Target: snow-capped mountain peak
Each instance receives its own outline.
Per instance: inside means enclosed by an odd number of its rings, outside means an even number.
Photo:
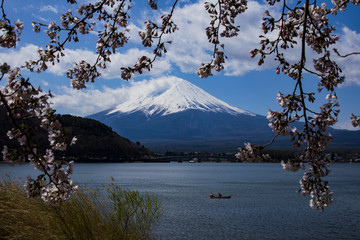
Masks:
[[[188,110],[199,110],[209,112],[220,112],[232,114],[232,115],[243,114],[254,116],[256,115],[249,112],[230,105],[216,98],[188,81],[175,77],[164,78],[156,79],[144,82],[136,86],[138,89],[132,94],[130,94],[129,98],[109,111],[108,114],[121,113],[131,113],[141,111],[149,116],[156,114],[162,115],[163,116]]]

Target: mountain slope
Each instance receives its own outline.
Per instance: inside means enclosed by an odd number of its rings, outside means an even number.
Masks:
[[[135,143],[124,137],[120,136],[109,127],[95,120],[68,115],[59,115],[58,118],[64,128],[67,138],[70,139],[75,135],[78,139],[75,145],[69,146],[67,150],[64,152],[65,156],[69,156],[77,158],[77,161],[108,161],[115,162],[130,161],[150,156],[155,156],[152,152],[139,144]],[[58,153],[62,155],[62,152]]]
[[[160,92],[155,90],[147,95],[144,95],[140,90],[136,95],[132,95],[128,100],[107,111],[106,115],[119,114],[123,113],[125,114],[129,114],[137,112],[143,112],[146,116],[159,115],[164,116],[189,110],[199,110],[209,112],[228,113],[234,115],[243,114],[255,116],[255,114],[246,111],[232,106],[214,97],[198,87],[180,78],[170,77]]]
[[[154,153],[137,143],[132,142],[128,139],[120,136],[109,127],[95,120],[82,118],[69,115],[57,115],[57,118],[61,123],[65,132],[66,137],[69,141],[74,135],[78,139],[75,145],[69,146],[66,151],[56,151],[56,155],[57,159],[64,157],[69,160],[69,158],[74,159],[77,162],[88,161],[100,161],[98,162],[109,161],[116,162],[129,161],[139,159],[143,159],[147,156],[154,156]],[[8,130],[12,128],[12,125],[7,116],[4,108],[0,105],[0,149],[3,149],[3,145],[6,145],[10,148],[18,148],[19,146],[16,140],[9,140],[6,134]],[[38,145],[41,152],[48,147],[47,134],[43,129],[38,129],[34,138],[34,144]],[[34,123],[30,122],[28,123],[31,125]]]

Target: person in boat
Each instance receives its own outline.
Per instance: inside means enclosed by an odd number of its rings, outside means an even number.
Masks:
[[[215,197],[214,196],[211,192],[210,197],[211,198]]]
[[[220,193],[218,193],[218,197],[222,197],[222,194]]]

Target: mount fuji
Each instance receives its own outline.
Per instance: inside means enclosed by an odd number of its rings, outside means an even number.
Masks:
[[[107,111],[107,115],[117,114],[118,115],[128,115],[137,112],[141,112],[150,118],[156,115],[165,116],[191,110],[199,110],[203,112],[220,113],[226,113],[232,115],[238,115],[243,114],[251,116],[255,116],[255,114],[246,111],[232,106],[214,97],[198,87],[185,80],[179,78],[171,77],[172,78],[154,80],[156,85],[161,86],[159,91],[154,90],[145,95],[140,91],[136,94],[132,95],[129,99],[118,105],[114,108]],[[153,85],[154,83],[148,81],[148,85]]]
[[[147,81],[129,88],[127,98],[113,108],[89,116],[87,117],[100,121],[113,128],[117,133],[134,141],[138,141],[155,152],[172,151],[236,151],[238,147],[249,141],[260,143],[266,143],[273,135],[271,129],[267,126],[268,122],[266,118],[230,105],[209,94],[200,88],[185,80],[174,77],[168,77]]]
[[[121,100],[118,105],[110,109],[88,116],[109,126],[120,135],[140,143],[155,152],[176,151],[188,152],[192,151],[223,152],[235,152],[238,147],[242,147],[244,142],[251,142],[257,144],[265,144],[273,138],[274,134],[268,126],[268,121],[265,116],[258,115],[227,104],[187,81],[176,77],[168,77],[135,83],[125,91],[125,99]],[[289,147],[289,139],[281,138],[276,141],[276,147]],[[350,133],[356,137],[359,144],[359,133]],[[339,141],[348,141],[346,137],[340,137]],[[337,134],[345,131],[333,130]]]

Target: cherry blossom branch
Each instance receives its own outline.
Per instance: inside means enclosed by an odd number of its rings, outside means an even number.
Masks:
[[[115,15],[110,17],[114,21],[110,24],[109,22],[104,25],[106,29],[98,34],[99,39],[96,46],[98,55],[94,64],[90,64],[84,61],[76,64],[76,67],[67,71],[67,75],[71,80],[73,87],[77,89],[85,88],[86,87],[85,83],[89,81],[94,82],[95,79],[101,75],[97,70],[97,66],[103,69],[107,68],[106,67],[106,63],[111,61],[109,56],[113,53],[115,53],[118,48],[123,46],[127,43],[128,39],[123,32],[117,32],[118,26],[124,27],[127,32],[126,25],[127,27],[127,12],[122,12],[123,8],[124,8],[125,0],[123,0],[117,8],[114,14]],[[128,9],[132,8],[129,4]],[[110,47],[112,51],[109,50]]]
[[[209,25],[206,29],[206,32],[209,43],[214,45],[212,57],[212,61],[208,63],[202,63],[200,68],[197,69],[196,74],[202,78],[206,78],[212,75],[212,70],[219,71],[223,70],[224,68],[225,59],[227,58],[224,52],[224,44],[220,44],[220,37],[231,38],[237,36],[240,30],[240,26],[235,26],[235,18],[240,14],[244,12],[247,8],[247,0],[235,0],[231,1],[219,0],[214,4],[209,2],[205,2],[204,6],[207,11],[212,19]],[[225,29],[220,33],[220,27]],[[219,44],[223,50],[221,52],[219,49]]]
[[[1,1],[1,7],[0,5],[2,12],[2,18],[8,22],[10,25],[10,20],[6,18],[6,16],[4,8],[4,0]]]
[[[127,25],[128,13],[125,9],[127,0],[117,0],[118,4],[116,5],[114,0],[102,0],[94,4],[90,3],[86,5],[80,5],[77,9],[77,13],[84,16],[81,18],[73,15],[71,10],[61,15],[61,27],[50,21],[46,34],[52,39],[45,50],[39,49],[40,60],[26,62],[26,66],[30,71],[34,71],[34,66],[38,65],[37,72],[44,71],[47,69],[47,62],[55,63],[55,61],[59,62],[61,57],[65,55],[63,51],[66,43],[72,40],[78,43],[78,33],[87,34],[94,30],[92,25],[96,25],[96,22],[87,23],[96,16],[97,20],[107,22],[104,24],[105,30],[98,33],[99,40],[97,42],[97,57],[93,65],[83,60],[75,64],[75,68],[67,70],[67,76],[69,77],[74,88],[79,89],[86,87],[86,82],[93,81],[101,75],[97,67],[106,68],[106,63],[110,61],[110,55],[116,51],[119,47],[123,47],[129,38],[125,34]],[[35,32],[40,32],[40,28],[47,25],[39,23],[33,23]],[[67,37],[61,42],[59,42],[62,31],[67,31]],[[105,8],[107,6],[114,11],[110,14]],[[71,1],[72,5],[77,1]],[[132,8],[129,4],[127,9]],[[68,25],[72,25],[71,29]],[[124,29],[123,31],[118,29]]]
[[[146,70],[150,71],[154,63],[158,57],[162,57],[162,52],[166,53],[167,51],[165,47],[165,42],[162,42],[162,37],[166,34],[170,34],[174,32],[178,29],[177,25],[172,21],[173,13],[178,2],[178,0],[175,0],[172,6],[170,13],[166,15],[161,15],[162,23],[160,28],[156,23],[149,20],[146,21],[145,31],[140,31],[139,34],[142,40],[143,47],[151,47],[154,40],[152,39],[157,39],[157,43],[155,48],[153,51],[153,59],[147,56],[143,56],[139,58],[137,62],[131,67],[122,67],[121,70],[122,71],[121,75],[122,79],[127,80],[131,79],[132,75],[136,73],[142,74],[143,71]],[[156,10],[158,5],[153,1],[149,1],[149,5],[150,5],[152,9]],[[167,41],[166,43],[171,44],[173,41]]]
[[[360,53],[360,52],[353,52],[343,55],[339,53],[338,49],[335,48],[333,49],[336,54],[340,57],[344,58],[354,55],[359,55]]]
[[[305,0],[305,12],[303,28],[302,42],[301,49],[300,66],[298,71],[299,71],[297,82],[300,92],[302,106],[303,110],[303,114],[305,122],[305,129],[306,133],[309,139],[310,137],[309,130],[309,126],[305,101],[305,96],[302,84],[302,72],[304,68],[306,60],[306,39],[307,27],[307,23],[309,12],[309,0]]]
[[[29,176],[24,186],[29,197],[40,197],[46,202],[52,204],[57,204],[70,198],[72,192],[76,190],[77,186],[69,179],[72,169],[73,162],[70,162],[65,170],[62,166],[65,163],[55,161],[53,150],[65,150],[66,146],[64,136],[61,130],[61,126],[54,116],[55,111],[50,108],[49,100],[52,96],[51,93],[47,94],[42,94],[41,88],[35,89],[29,81],[21,76],[18,68],[11,70],[8,65],[5,63],[1,65],[1,81],[6,73],[8,82],[0,91],[0,106],[4,107],[8,115],[13,127],[7,134],[10,139],[16,139],[20,146],[16,149],[10,149],[5,145],[2,150],[3,160],[11,164],[21,164],[28,160],[32,165],[42,173],[35,180]],[[44,129],[48,132],[48,138],[51,149],[47,149],[45,154],[40,153],[42,149],[38,150],[33,140],[33,136],[38,132],[34,132],[33,121],[36,125],[40,121],[40,127]]]
[[[0,38],[0,47],[9,48],[11,48],[16,47],[16,43],[20,40],[20,36],[23,28],[23,23],[19,21],[20,20],[15,21],[14,26],[11,25],[11,21],[6,17],[4,6],[4,0],[2,0],[1,3],[1,7],[2,15],[0,21],[0,33],[1,31]]]
[[[352,125],[355,127],[360,127],[360,117],[353,114],[351,114]]]
[[[268,115],[269,125],[275,133],[275,138],[269,143],[272,144],[278,135],[289,136],[294,148],[298,148],[306,144],[305,150],[294,159],[282,163],[284,169],[294,171],[301,169],[308,169],[300,182],[301,189],[300,193],[311,196],[310,206],[317,209],[323,209],[332,203],[332,193],[323,177],[328,175],[329,171],[327,167],[329,159],[323,152],[333,137],[326,133],[327,127],[336,124],[339,111],[335,88],[345,80],[341,74],[341,70],[331,58],[328,48],[338,40],[337,36],[332,34],[334,28],[329,25],[327,15],[331,13],[324,4],[317,6],[315,2],[311,3],[306,0],[303,7],[297,7],[301,2],[296,3],[295,8],[290,8],[284,0],[280,18],[276,20],[266,10],[263,25],[263,31],[266,35],[270,31],[278,30],[278,34],[274,41],[261,35],[261,49],[253,49],[250,53],[252,58],[260,54],[259,65],[263,64],[266,57],[274,54],[279,64],[276,70],[277,75],[281,71],[296,81],[293,92],[289,94],[278,93],[277,100],[283,111],[281,112],[269,110]],[[325,90],[330,93],[325,97],[327,102],[322,105],[318,113],[307,106],[315,101],[315,94],[312,92],[306,93],[302,82],[305,72],[314,74],[320,78],[318,92]],[[239,149],[238,156],[251,159],[258,159],[264,146],[270,145],[259,146],[246,143],[244,148]],[[281,49],[285,50],[297,43],[297,38],[301,38],[300,55],[298,63],[292,64],[285,58]],[[314,71],[309,69],[306,65],[306,46],[323,56],[313,60]],[[304,128],[299,130],[294,127],[290,127],[290,123],[304,120]],[[273,5],[279,1],[273,0],[268,0],[269,5]],[[359,119],[355,115],[353,122]],[[304,100],[308,99],[309,103]]]

